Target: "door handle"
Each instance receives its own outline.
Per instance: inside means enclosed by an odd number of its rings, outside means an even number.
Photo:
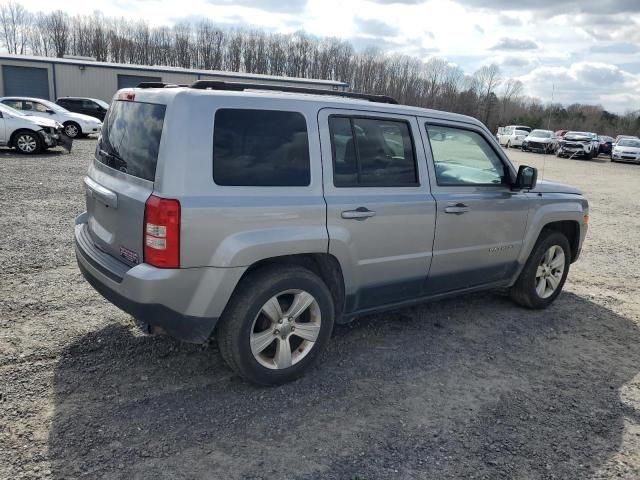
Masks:
[[[444,209],[445,213],[450,213],[459,215],[467,212],[471,209],[468,206],[463,203],[457,203],[453,204],[450,204]]]
[[[370,210],[365,207],[359,207],[354,210],[347,210],[342,212],[340,216],[344,219],[348,219],[363,220],[376,215],[376,212]]]

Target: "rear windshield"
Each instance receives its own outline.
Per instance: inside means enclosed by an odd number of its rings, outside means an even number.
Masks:
[[[150,181],[154,181],[166,106],[157,104],[123,101],[114,101],[110,108],[108,116],[103,125],[102,134],[96,158],[102,163],[110,167],[131,175]]]

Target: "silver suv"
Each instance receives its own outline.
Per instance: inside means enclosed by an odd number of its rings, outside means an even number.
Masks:
[[[151,333],[164,332],[188,342],[206,342],[213,334],[228,365],[246,379],[261,384],[279,384],[300,376],[317,358],[329,340],[334,324],[346,322],[357,316],[469,292],[495,288],[508,289],[514,301],[529,308],[545,308],[560,294],[571,263],[577,260],[588,226],[588,202],[575,187],[544,181],[538,182],[536,169],[525,166],[515,169],[484,124],[466,116],[399,105],[389,98],[354,93],[306,91],[269,91],[275,87],[200,81],[190,87],[138,88],[118,91],[111,104],[93,160],[85,180],[87,210],[76,219],[75,237],[78,266],[91,285],[110,301],[132,315]]]

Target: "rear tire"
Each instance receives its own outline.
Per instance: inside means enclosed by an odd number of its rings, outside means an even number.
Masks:
[[[545,308],[551,304],[561,292],[568,274],[571,257],[571,251],[568,239],[564,234],[553,230],[543,230],[514,286],[510,290],[510,296],[514,302],[522,306],[533,309],[540,309]]]
[[[331,294],[324,282],[311,271],[297,266],[273,266],[263,268],[250,274],[241,281],[229,302],[218,325],[217,340],[222,357],[232,370],[248,381],[263,385],[277,385],[291,381],[299,377],[314,363],[329,341],[334,323],[334,306]]]
[[[70,121],[64,123],[64,133],[70,138],[74,139],[79,137],[83,135],[82,132],[81,127],[77,123]]]
[[[30,130],[22,130],[15,133],[11,144],[16,148],[19,153],[30,155],[38,154],[42,151],[43,145],[40,137],[37,133]]]

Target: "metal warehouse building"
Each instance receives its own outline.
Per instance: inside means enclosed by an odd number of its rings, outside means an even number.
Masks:
[[[95,98],[110,102],[115,92],[121,88],[134,87],[141,82],[149,81],[182,84],[190,84],[198,80],[238,81],[256,83],[303,86],[333,90],[347,90],[348,84],[341,82],[229,72],[187,69],[175,67],[148,66],[125,64],[118,64],[71,58],[57,58],[11,55],[0,55],[0,96],[28,96],[53,100],[66,96],[75,96]]]

